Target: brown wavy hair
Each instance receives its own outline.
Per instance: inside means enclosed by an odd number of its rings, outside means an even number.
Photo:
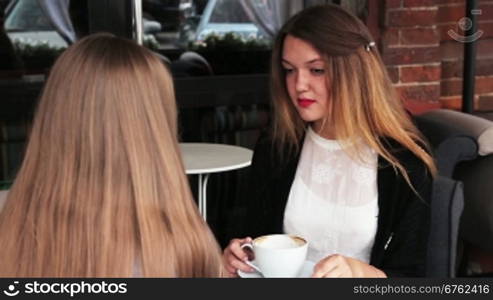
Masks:
[[[337,5],[312,6],[293,16],[281,29],[274,43],[271,66],[271,91],[274,107],[273,136],[280,150],[287,147],[292,151],[297,151],[307,125],[301,118],[290,100],[287,90],[284,71],[282,65],[283,44],[287,35],[298,38],[312,45],[322,56],[325,63],[330,102],[328,111],[338,113],[327,114],[325,126],[334,126],[335,138],[343,142],[358,145],[355,141],[361,141],[372,148],[402,174],[410,184],[409,178],[405,169],[389,150],[386,141],[391,138],[408,149],[424,162],[432,174],[436,173],[435,163],[429,154],[424,140],[412,122],[390,81],[383,63],[375,46],[368,47],[373,38],[364,24],[356,17]],[[356,153],[348,153],[359,157],[358,148],[351,147]]]
[[[168,71],[154,54],[130,41],[105,34],[98,34],[81,40],[66,50],[56,62],[46,83],[38,107],[23,163],[0,215],[0,276],[7,277],[218,277],[222,271],[220,250],[211,232],[197,211],[185,175],[177,139],[177,110],[172,79]]]

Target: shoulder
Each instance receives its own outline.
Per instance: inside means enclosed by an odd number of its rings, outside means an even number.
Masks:
[[[254,152],[254,161],[261,161],[272,165],[281,167],[282,165],[289,164],[291,161],[296,160],[299,155],[301,149],[301,145],[298,145],[298,147],[286,143],[284,144],[279,143],[274,137],[271,130],[264,130],[260,135],[257,141]]]
[[[387,174],[385,178],[393,182],[403,189],[407,190],[412,194],[418,193],[420,198],[428,202],[431,195],[431,188],[433,180],[433,177],[428,167],[424,161],[413,152],[396,141],[391,139],[386,139],[384,143],[386,148],[395,158],[405,170],[409,178],[409,183],[405,178],[400,172],[391,167],[388,162],[381,159],[381,164],[382,170],[388,170],[383,172]],[[427,148],[423,147],[421,148],[425,149]],[[410,182],[412,186],[409,185]]]
[[[271,160],[271,156],[274,156],[274,141],[271,136],[267,131],[262,131],[257,141],[254,150],[253,159],[252,165],[254,166],[260,163],[263,164],[268,162]]]
[[[393,155],[406,171],[408,171],[410,176],[416,173],[428,172],[428,168],[422,159],[409,149],[405,147],[395,140],[390,138],[383,138],[382,142],[385,148]],[[426,152],[426,148],[424,145],[419,145],[425,150]]]
[[[267,182],[269,178],[274,179],[285,178],[290,177],[286,174],[291,174],[296,170],[301,151],[301,145],[297,148],[286,144],[282,144],[277,141],[269,131],[267,131],[262,133],[257,142],[255,148],[252,160],[252,170],[253,176],[259,176],[264,179],[263,182]]]

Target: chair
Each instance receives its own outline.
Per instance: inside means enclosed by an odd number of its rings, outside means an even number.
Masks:
[[[179,59],[172,62],[171,67],[172,74],[177,77],[202,76],[209,76],[214,74],[213,70],[209,63],[204,57],[199,54],[195,52],[188,51],[180,55]]]
[[[458,237],[460,217],[462,213],[464,204],[463,197],[463,187],[462,183],[443,176],[438,176],[435,180],[433,186],[431,209],[431,228],[428,245],[426,273],[426,277],[455,277],[456,273],[456,262]]]
[[[417,115],[414,119],[417,126],[430,143],[436,162],[439,174],[433,183],[431,202],[431,223],[427,254],[426,277],[456,277],[456,260],[460,218],[464,207],[463,187],[462,183],[452,178],[453,173],[458,163],[476,158],[478,148],[475,140],[460,129],[440,120]]]
[[[459,268],[457,276],[467,276],[493,272],[493,200],[491,196],[493,192],[493,122],[475,116],[454,111],[441,109],[428,112],[415,118],[419,128],[429,140],[434,149],[440,175],[463,183],[464,203],[463,213],[459,220],[458,237],[458,246],[457,259]],[[449,233],[454,235],[455,227],[456,216],[450,216]],[[474,147],[466,151],[466,145],[472,141],[476,145],[475,150],[471,152]],[[436,247],[436,241],[430,241],[430,248]],[[450,249],[450,254],[454,255],[455,249]],[[456,201],[451,198],[451,206],[457,205],[452,202]],[[446,185],[443,181],[435,185]],[[437,237],[432,235],[430,239]],[[432,228],[432,232],[437,229]]]

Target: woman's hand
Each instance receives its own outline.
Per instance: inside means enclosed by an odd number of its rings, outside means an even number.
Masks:
[[[231,240],[229,244],[225,249],[223,253],[223,261],[226,272],[226,277],[238,277],[237,270],[240,270],[244,272],[252,272],[255,270],[243,262],[249,259],[253,259],[253,253],[247,249],[242,249],[241,246],[246,243],[249,243],[253,240],[249,237],[241,239],[235,239]]]
[[[386,274],[382,271],[366,263],[356,259],[337,254],[331,255],[323,259],[316,264],[314,268],[314,272],[312,277],[316,278],[329,277],[359,277],[382,278],[386,278]]]

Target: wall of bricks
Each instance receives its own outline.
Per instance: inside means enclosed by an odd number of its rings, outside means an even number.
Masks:
[[[442,68],[442,77],[441,96],[440,101],[444,107],[456,109],[460,108],[461,104],[462,79],[463,65],[463,44],[456,42],[448,32],[451,30],[461,35],[465,36],[465,34],[457,24],[457,20],[465,17],[465,1],[437,0],[438,12],[437,26],[440,32],[441,42]],[[482,14],[478,16],[478,34],[480,30],[482,33],[477,42],[476,73],[475,87],[476,91],[475,100],[475,109],[481,111],[493,111],[493,1],[479,1],[479,8]]]
[[[454,40],[448,30],[453,30],[458,36],[466,36],[458,25],[458,21],[465,16],[465,0],[386,0],[381,4],[379,17],[380,21],[379,46],[390,76],[406,105],[414,114],[440,107],[460,109],[462,104],[462,79],[464,43]],[[475,109],[479,111],[493,111],[493,0],[478,1],[481,14],[478,18],[479,30],[483,32],[477,41]]]

